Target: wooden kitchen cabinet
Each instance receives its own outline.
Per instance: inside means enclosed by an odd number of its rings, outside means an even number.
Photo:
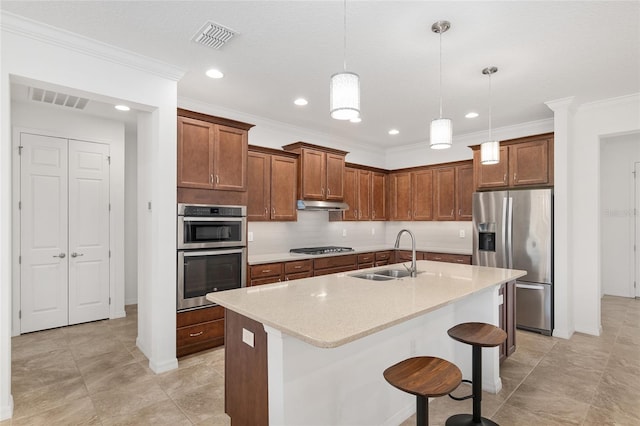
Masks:
[[[454,221],[456,219],[455,210],[455,182],[455,167],[448,167],[444,168],[439,168],[434,170],[434,179],[435,183],[434,198],[435,211],[434,220]]]
[[[314,276],[317,276],[350,271],[357,269],[357,257],[356,253],[351,255],[346,255],[326,257],[313,259],[314,267],[313,266]]]
[[[178,202],[242,204],[246,204],[247,173],[248,131],[253,125],[181,109],[178,109],[177,126],[177,172]]]
[[[444,253],[426,252],[424,256],[425,260],[445,262],[451,263],[464,264],[471,265],[472,260],[470,255],[463,255]]]
[[[473,181],[473,164],[471,164],[456,166],[455,202],[456,210],[456,220],[461,221],[472,221],[472,205],[474,188]]]
[[[180,357],[207,349],[223,345],[224,343],[224,319],[225,311],[223,307],[217,306],[208,307],[182,312],[178,312],[176,316],[176,356]]]
[[[344,202],[349,205],[349,209],[342,212],[342,220],[348,221],[365,220],[371,220],[371,211],[372,171],[350,167],[345,167],[344,182]]]
[[[369,268],[375,266],[375,260],[376,254],[372,252],[370,253],[364,253],[358,254],[358,269],[362,269]]]
[[[388,265],[393,257],[393,252],[391,251],[383,251],[381,252],[376,252],[375,255],[375,266],[381,266]]]
[[[284,278],[284,266],[282,262],[273,263],[254,265],[249,266],[249,286],[254,286],[278,282],[282,281]]]
[[[292,280],[313,277],[313,259],[305,259],[307,260],[293,261],[284,263],[284,268],[285,280]]]
[[[342,201],[344,197],[344,187],[345,157],[348,152],[318,146],[302,142],[297,142],[282,147],[286,151],[294,152],[299,155],[298,176],[298,190],[299,198],[307,200],[315,200]]]
[[[516,336],[515,299],[515,291],[516,293],[515,281],[511,281],[501,286],[499,290],[499,295],[502,296],[502,304],[499,305],[499,325],[507,334],[507,339],[500,347],[500,362],[501,362],[516,351]]]
[[[412,220],[433,220],[433,169],[426,169],[412,172],[413,184],[412,186],[413,190],[412,200],[413,198],[413,209]]]
[[[504,141],[500,142],[500,163],[493,165],[482,165],[480,155],[480,145],[472,146],[474,157],[474,173],[475,187],[479,190],[516,188],[521,187],[547,187],[553,185],[553,169],[554,165],[553,150],[554,139],[552,133],[538,135]]]
[[[412,174],[409,172],[394,172],[389,175],[391,216],[390,219],[394,221],[407,221],[412,220],[413,197],[412,196]]]
[[[388,174],[384,172],[372,172],[371,197],[371,220],[387,220],[388,216],[387,199],[387,186]]]
[[[266,148],[252,147],[248,154],[248,187],[247,220],[252,221],[297,221],[297,210],[296,206],[297,194],[297,159],[295,154],[283,153]]]
[[[395,250],[395,263],[411,262],[412,260],[412,251],[410,250]],[[424,260],[424,257],[425,253],[420,251],[416,251],[416,261],[420,260]]]

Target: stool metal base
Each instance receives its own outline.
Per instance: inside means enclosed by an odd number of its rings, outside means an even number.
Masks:
[[[481,417],[479,423],[473,421],[473,415],[469,414],[458,414],[452,416],[448,418],[445,424],[447,426],[472,426],[476,425],[489,426],[499,426],[498,424],[486,418]]]

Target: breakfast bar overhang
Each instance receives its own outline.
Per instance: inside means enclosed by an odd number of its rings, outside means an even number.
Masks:
[[[382,376],[384,369],[403,359],[418,355],[437,356],[453,362],[462,370],[464,378],[471,378],[471,348],[448,337],[447,330],[456,324],[473,321],[499,325],[499,286],[525,275],[524,271],[426,261],[418,261],[418,276],[378,281],[354,277],[360,273],[388,269],[404,269],[402,265],[330,275],[209,294],[208,299],[226,308],[225,373],[225,406],[233,425],[251,424],[290,425],[398,425],[415,411],[415,398],[391,387]],[[494,394],[501,389],[498,348],[486,348],[483,357],[483,387]]]

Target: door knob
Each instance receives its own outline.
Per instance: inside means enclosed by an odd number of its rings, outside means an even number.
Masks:
[[[75,258],[76,257],[83,256],[83,254],[78,254],[80,253],[73,252],[72,254],[71,252],[71,257]]]
[[[58,255],[53,255],[53,257],[56,257],[61,258],[61,259],[66,257],[66,254],[65,253],[61,253]]]

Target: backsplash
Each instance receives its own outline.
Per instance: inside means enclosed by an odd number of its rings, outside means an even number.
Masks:
[[[253,241],[248,242],[249,255],[257,255],[288,252],[292,248],[330,245],[356,247],[369,246],[390,245],[394,243],[398,231],[405,228],[411,230],[416,237],[417,247],[423,248],[462,250],[471,250],[471,222],[329,222],[327,211],[298,211],[298,222],[249,222],[247,230],[253,234]],[[401,247],[410,247],[410,238],[402,236]],[[460,230],[464,231],[465,237],[459,238]]]

